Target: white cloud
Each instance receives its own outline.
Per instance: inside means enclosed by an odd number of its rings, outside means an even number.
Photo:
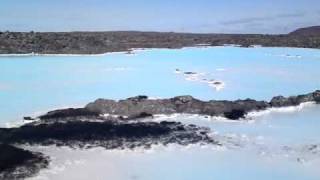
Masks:
[[[297,18],[304,17],[305,15],[305,13],[301,12],[296,12],[298,13],[293,13],[279,14],[267,16],[255,17],[250,17],[238,19],[225,21],[222,21],[221,24],[226,25],[233,25],[242,24],[257,23],[267,21],[271,21],[279,19],[288,18]]]

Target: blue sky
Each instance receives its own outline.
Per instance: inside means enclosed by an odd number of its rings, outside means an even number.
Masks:
[[[299,27],[316,25],[320,25],[320,0],[230,0],[226,1],[222,0],[116,0],[0,0],[0,30],[21,31],[85,31],[137,30],[146,31],[169,31],[186,32],[215,33],[286,33]]]

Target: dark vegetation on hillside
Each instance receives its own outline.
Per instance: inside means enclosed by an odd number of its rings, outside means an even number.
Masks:
[[[297,30],[286,35],[270,35],[248,34],[202,34],[180,33],[141,32],[129,31],[105,32],[45,32],[41,33],[37,32],[0,32],[0,54],[9,54],[16,53],[20,54],[27,53],[56,54],[94,54],[121,51],[127,51],[133,48],[179,48],[201,44],[206,44],[214,46],[229,44],[237,44],[245,47],[249,47],[252,45],[260,45],[268,47],[293,47],[316,48],[320,48],[320,32],[319,27],[311,27]]]

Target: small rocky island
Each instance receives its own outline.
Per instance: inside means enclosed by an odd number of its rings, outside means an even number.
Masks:
[[[167,115],[176,113],[195,114],[210,116],[221,116],[231,120],[243,120],[248,112],[265,110],[269,108],[275,108],[292,106],[296,106],[306,102],[313,102],[320,103],[320,90],[311,93],[297,96],[286,97],[280,96],[273,97],[270,102],[253,100],[251,99],[231,101],[202,101],[189,96],[181,96],[168,99],[150,99],[146,96],[139,96],[118,101],[103,99],[99,99],[94,102],[90,103],[83,108],[73,109],[75,108],[57,110],[49,112],[37,118],[37,120],[26,124],[20,127],[10,128],[0,128],[0,178],[8,179],[17,179],[32,176],[42,168],[48,167],[49,159],[41,154],[27,151],[19,148],[20,145],[46,145],[66,146],[77,148],[82,148],[103,147],[107,149],[133,149],[138,147],[149,148],[153,145],[159,144],[163,145],[174,144],[184,145],[195,144],[210,144],[221,145],[211,133],[209,128],[178,122],[167,122],[169,121],[156,122],[148,120],[157,114],[165,114]],[[31,120],[34,118],[28,117],[24,119]]]
[[[191,96],[180,96],[168,99],[150,99],[146,96],[140,96],[129,98],[124,100],[116,101],[108,99],[100,99],[88,104],[84,108],[72,109],[74,108],[56,110],[47,113],[47,114],[40,116],[41,122],[52,122],[69,119],[74,119],[75,117],[89,119],[93,117],[103,119],[105,117],[110,118],[114,118],[118,120],[128,120],[137,119],[143,117],[151,117],[157,114],[164,114],[166,115],[179,113],[190,114],[195,114],[211,116],[221,116],[233,120],[237,120],[245,117],[246,114],[253,111],[259,111],[274,107],[277,108],[281,107],[296,106],[306,102],[320,102],[320,90],[307,94],[296,96],[287,97],[279,96],[272,98],[270,102],[264,101],[258,101],[250,99],[231,101],[219,100],[221,101],[214,100],[206,101],[202,101]]]

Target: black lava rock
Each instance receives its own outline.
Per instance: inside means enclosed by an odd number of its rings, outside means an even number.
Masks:
[[[37,173],[40,169],[45,168],[47,167],[49,162],[48,158],[39,153],[35,153],[25,150],[6,144],[0,144],[0,179],[24,179],[24,178],[32,176]]]

